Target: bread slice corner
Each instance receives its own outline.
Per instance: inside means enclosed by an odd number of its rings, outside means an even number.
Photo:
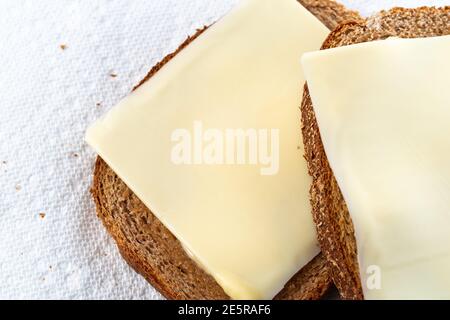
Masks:
[[[339,25],[346,22],[353,21],[363,21],[363,19],[357,11],[349,10],[342,5],[338,2],[330,0],[297,0],[323,23],[329,30],[333,30]]]

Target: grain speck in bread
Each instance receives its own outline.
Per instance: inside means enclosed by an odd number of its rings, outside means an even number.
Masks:
[[[350,215],[338,185],[331,170],[323,147],[310,96],[306,85],[301,108],[302,116],[302,131],[309,172],[313,179],[313,183],[311,187],[311,201],[321,249],[329,264],[333,279],[343,298],[348,299],[364,299],[360,279],[354,230]],[[423,7],[415,9],[394,8],[388,11],[383,11],[370,18],[365,22],[354,22],[341,25],[330,34],[324,43],[322,49],[325,49],[394,37],[408,38],[438,36],[450,34],[450,7],[438,8]]]
[[[97,214],[110,234],[116,242],[121,254],[131,267],[143,276],[168,299],[225,299],[229,298],[212,277],[207,274],[190,259],[179,242],[167,229],[133,193],[99,156],[95,165],[94,180],[91,192],[95,201]],[[331,279],[324,257],[319,254],[289,281],[275,299],[319,299],[326,293],[331,283]],[[305,0],[301,2],[330,28],[353,17],[359,20],[359,15],[353,12],[347,12],[344,7],[332,1],[326,0],[315,1]],[[204,28],[188,39],[173,53],[167,56],[151,70],[145,78],[138,84],[136,88],[149,79],[178,53],[203,32]]]

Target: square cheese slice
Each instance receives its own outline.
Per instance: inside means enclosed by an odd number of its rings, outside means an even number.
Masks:
[[[394,38],[305,54],[303,58],[303,65],[322,139],[329,162],[346,202],[355,227],[360,271],[365,299],[450,299],[450,63],[450,35],[432,38],[404,39]]]
[[[304,159],[299,110],[304,80],[298,60],[304,52],[318,49],[328,33],[327,29],[311,14],[295,0],[243,0],[238,7],[209,28],[150,79],[87,130],[86,140],[133,191],[179,240],[195,261],[219,283],[232,299],[269,299],[275,296],[293,275],[319,253],[309,200],[310,179]]]

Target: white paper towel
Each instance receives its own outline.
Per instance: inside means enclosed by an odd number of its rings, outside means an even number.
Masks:
[[[172,51],[195,29],[211,23],[230,9],[239,0],[101,0],[33,1],[1,0],[0,5],[0,268],[0,298],[56,299],[158,299],[162,297],[145,280],[133,272],[120,257],[114,244],[94,214],[95,209],[89,193],[95,154],[83,141],[86,127],[124,97],[155,63]],[[344,1],[349,7],[360,10],[364,14],[395,4],[413,6],[424,4],[449,5],[450,1]]]

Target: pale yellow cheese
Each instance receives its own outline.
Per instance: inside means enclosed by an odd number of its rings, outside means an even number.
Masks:
[[[450,299],[450,89],[450,36],[422,39],[391,39],[310,53],[303,55],[303,65],[327,157],[348,206],[355,228],[361,276],[365,298],[370,299]]]
[[[310,179],[303,156],[299,110],[304,80],[298,60],[304,52],[318,49],[328,33],[327,29],[295,0],[250,0],[241,2],[239,6],[211,27],[174,58],[147,82],[120,103],[88,130],[86,140],[178,239],[197,263],[214,277],[228,295],[236,299],[270,299],[281,290],[287,281],[319,252],[309,201]],[[233,162],[231,158],[224,164],[212,164],[207,159],[192,157],[193,164],[179,164],[178,160],[173,162],[174,146],[180,132],[204,132],[209,129],[212,136],[231,130],[268,130],[258,142],[270,140],[272,152],[280,154],[270,162]]]

